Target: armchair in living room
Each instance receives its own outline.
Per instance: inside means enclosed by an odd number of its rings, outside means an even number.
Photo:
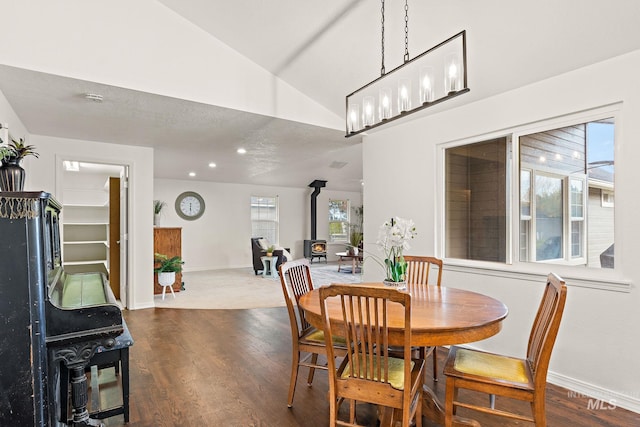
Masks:
[[[263,264],[261,258],[262,256],[266,256],[267,250],[271,244],[265,239],[261,237],[251,237],[251,243],[253,262],[253,268],[256,276],[258,272],[263,270]],[[279,247],[273,251],[273,256],[277,257],[276,270],[283,263],[287,261],[290,256],[289,252],[290,248],[279,248]]]

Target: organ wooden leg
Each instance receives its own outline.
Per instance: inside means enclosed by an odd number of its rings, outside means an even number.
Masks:
[[[73,417],[72,424],[74,427],[87,426],[104,427],[104,424],[98,420],[91,419],[87,408],[88,398],[88,389],[86,376],[84,366],[77,366],[70,369],[71,377],[72,395]]]

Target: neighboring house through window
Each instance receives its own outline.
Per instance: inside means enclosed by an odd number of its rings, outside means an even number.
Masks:
[[[329,237],[331,242],[344,242],[348,241],[349,233],[349,220],[350,222],[349,214],[350,210],[349,205],[349,200],[329,200]]]
[[[276,244],[278,241],[279,226],[278,219],[278,197],[252,196],[250,208],[251,210],[252,237],[262,237],[268,240],[269,244]]]
[[[613,254],[614,232],[613,202],[614,198],[614,118],[603,118],[531,133],[514,131],[502,137],[447,148],[444,153],[445,167],[445,256],[449,258],[501,262],[547,262],[594,267],[612,267],[613,263],[602,261],[605,253]],[[510,206],[516,206],[517,214],[511,214]],[[517,236],[510,245],[512,235]]]

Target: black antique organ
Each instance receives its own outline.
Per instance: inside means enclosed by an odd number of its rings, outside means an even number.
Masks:
[[[103,274],[97,273],[67,274],[62,268],[59,217],[61,206],[50,194],[43,192],[0,192],[0,425],[5,426],[78,426],[101,425],[98,421],[89,418],[87,407],[87,388],[85,367],[98,346],[112,347],[123,330],[122,314]],[[60,386],[61,368],[64,364],[71,376],[73,420],[61,419],[61,402],[68,401],[59,394],[68,388]]]

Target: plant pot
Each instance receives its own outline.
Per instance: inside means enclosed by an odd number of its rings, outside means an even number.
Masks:
[[[156,213],[158,214],[154,214],[154,226],[160,226],[160,213]]]
[[[0,191],[23,191],[25,179],[25,170],[19,165],[19,161],[8,161],[0,166]]]
[[[175,277],[176,273],[174,272],[159,272],[158,275],[158,283],[162,286],[169,286],[174,284],[175,282]]]
[[[387,279],[383,280],[383,284],[388,287],[391,287],[399,290],[403,290],[406,289],[407,285],[406,281],[394,282],[395,281],[385,280]]]

